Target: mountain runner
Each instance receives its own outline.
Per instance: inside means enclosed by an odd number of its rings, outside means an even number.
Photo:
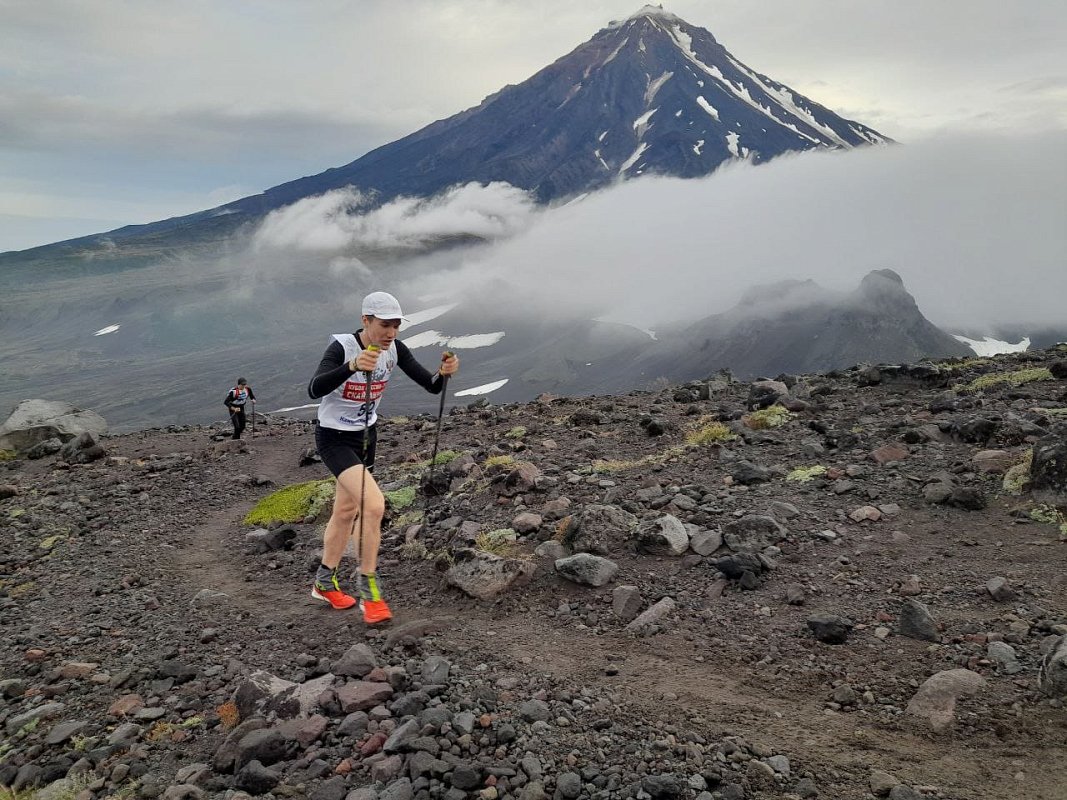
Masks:
[[[237,384],[227,393],[224,403],[229,411],[230,419],[234,429],[232,439],[239,440],[246,426],[245,404],[250,400],[253,406],[253,415],[256,400],[253,392],[246,379],[242,377],[237,379]]]
[[[382,595],[376,572],[385,499],[373,476],[376,440],[377,407],[396,366],[430,393],[441,393],[447,377],[457,372],[460,363],[453,353],[445,353],[435,375],[420,365],[402,342],[396,339],[403,317],[400,305],[394,295],[375,291],[362,299],[362,327],[355,334],[334,334],[308,387],[308,395],[320,401],[315,445],[323,462],[337,480],[333,511],[324,533],[323,557],[314,580],[311,596],[329,603],[334,609],[348,609],[358,601],[341,590],[337,570],[350,536],[359,559],[358,600],[366,624],[376,624],[390,620],[392,615]],[[357,529],[355,520],[363,512]]]

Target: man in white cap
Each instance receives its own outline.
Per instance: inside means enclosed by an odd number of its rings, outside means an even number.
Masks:
[[[382,596],[376,573],[385,499],[373,476],[378,405],[396,367],[431,393],[441,393],[445,378],[457,372],[459,359],[446,351],[434,375],[421,366],[402,342],[396,339],[403,317],[399,301],[387,292],[372,292],[362,302],[362,328],[353,334],[334,334],[308,387],[310,398],[321,399],[315,436],[318,453],[337,481],[333,512],[325,530],[322,562],[317,570],[311,594],[338,609],[351,608],[358,600],[342,591],[336,572],[350,535],[359,558],[358,602],[366,624],[377,624],[391,620],[391,611]]]

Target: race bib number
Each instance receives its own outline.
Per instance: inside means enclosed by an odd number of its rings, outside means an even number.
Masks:
[[[364,382],[346,381],[343,387],[342,396],[345,400],[362,403],[367,400],[367,386]],[[370,381],[370,399],[372,403],[376,403],[381,397],[385,389],[386,381]]]

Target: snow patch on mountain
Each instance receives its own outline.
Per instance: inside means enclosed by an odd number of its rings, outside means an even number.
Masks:
[[[994,339],[988,336],[984,337],[983,340],[976,340],[960,335],[952,335],[956,340],[968,346],[979,356],[986,357],[1000,354],[1024,352],[1030,347],[1031,341],[1030,337],[1025,337],[1017,343],[1011,343]]]
[[[469,396],[487,394],[500,388],[507,384],[509,380],[508,378],[455,392],[455,396]]]

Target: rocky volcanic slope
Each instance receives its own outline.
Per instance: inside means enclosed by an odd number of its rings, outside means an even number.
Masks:
[[[398,617],[391,629],[367,631],[355,615],[315,606],[307,594],[323,519],[253,531],[241,521],[254,504],[282,485],[326,476],[322,465],[296,466],[312,439],[307,423],[260,419],[255,441],[212,443],[209,429],[166,429],[104,439],[107,456],[72,465],[56,457],[0,462],[0,668],[0,785],[43,798],[307,796],[315,800],[553,798],[1063,798],[1066,790],[1067,556],[1061,511],[1067,501],[1067,367],[1059,350],[946,365],[874,368],[743,385],[719,379],[626,396],[454,408],[446,418],[441,445],[460,455],[426,476],[434,420],[396,418],[382,423],[380,481],[396,492],[380,568]]]

